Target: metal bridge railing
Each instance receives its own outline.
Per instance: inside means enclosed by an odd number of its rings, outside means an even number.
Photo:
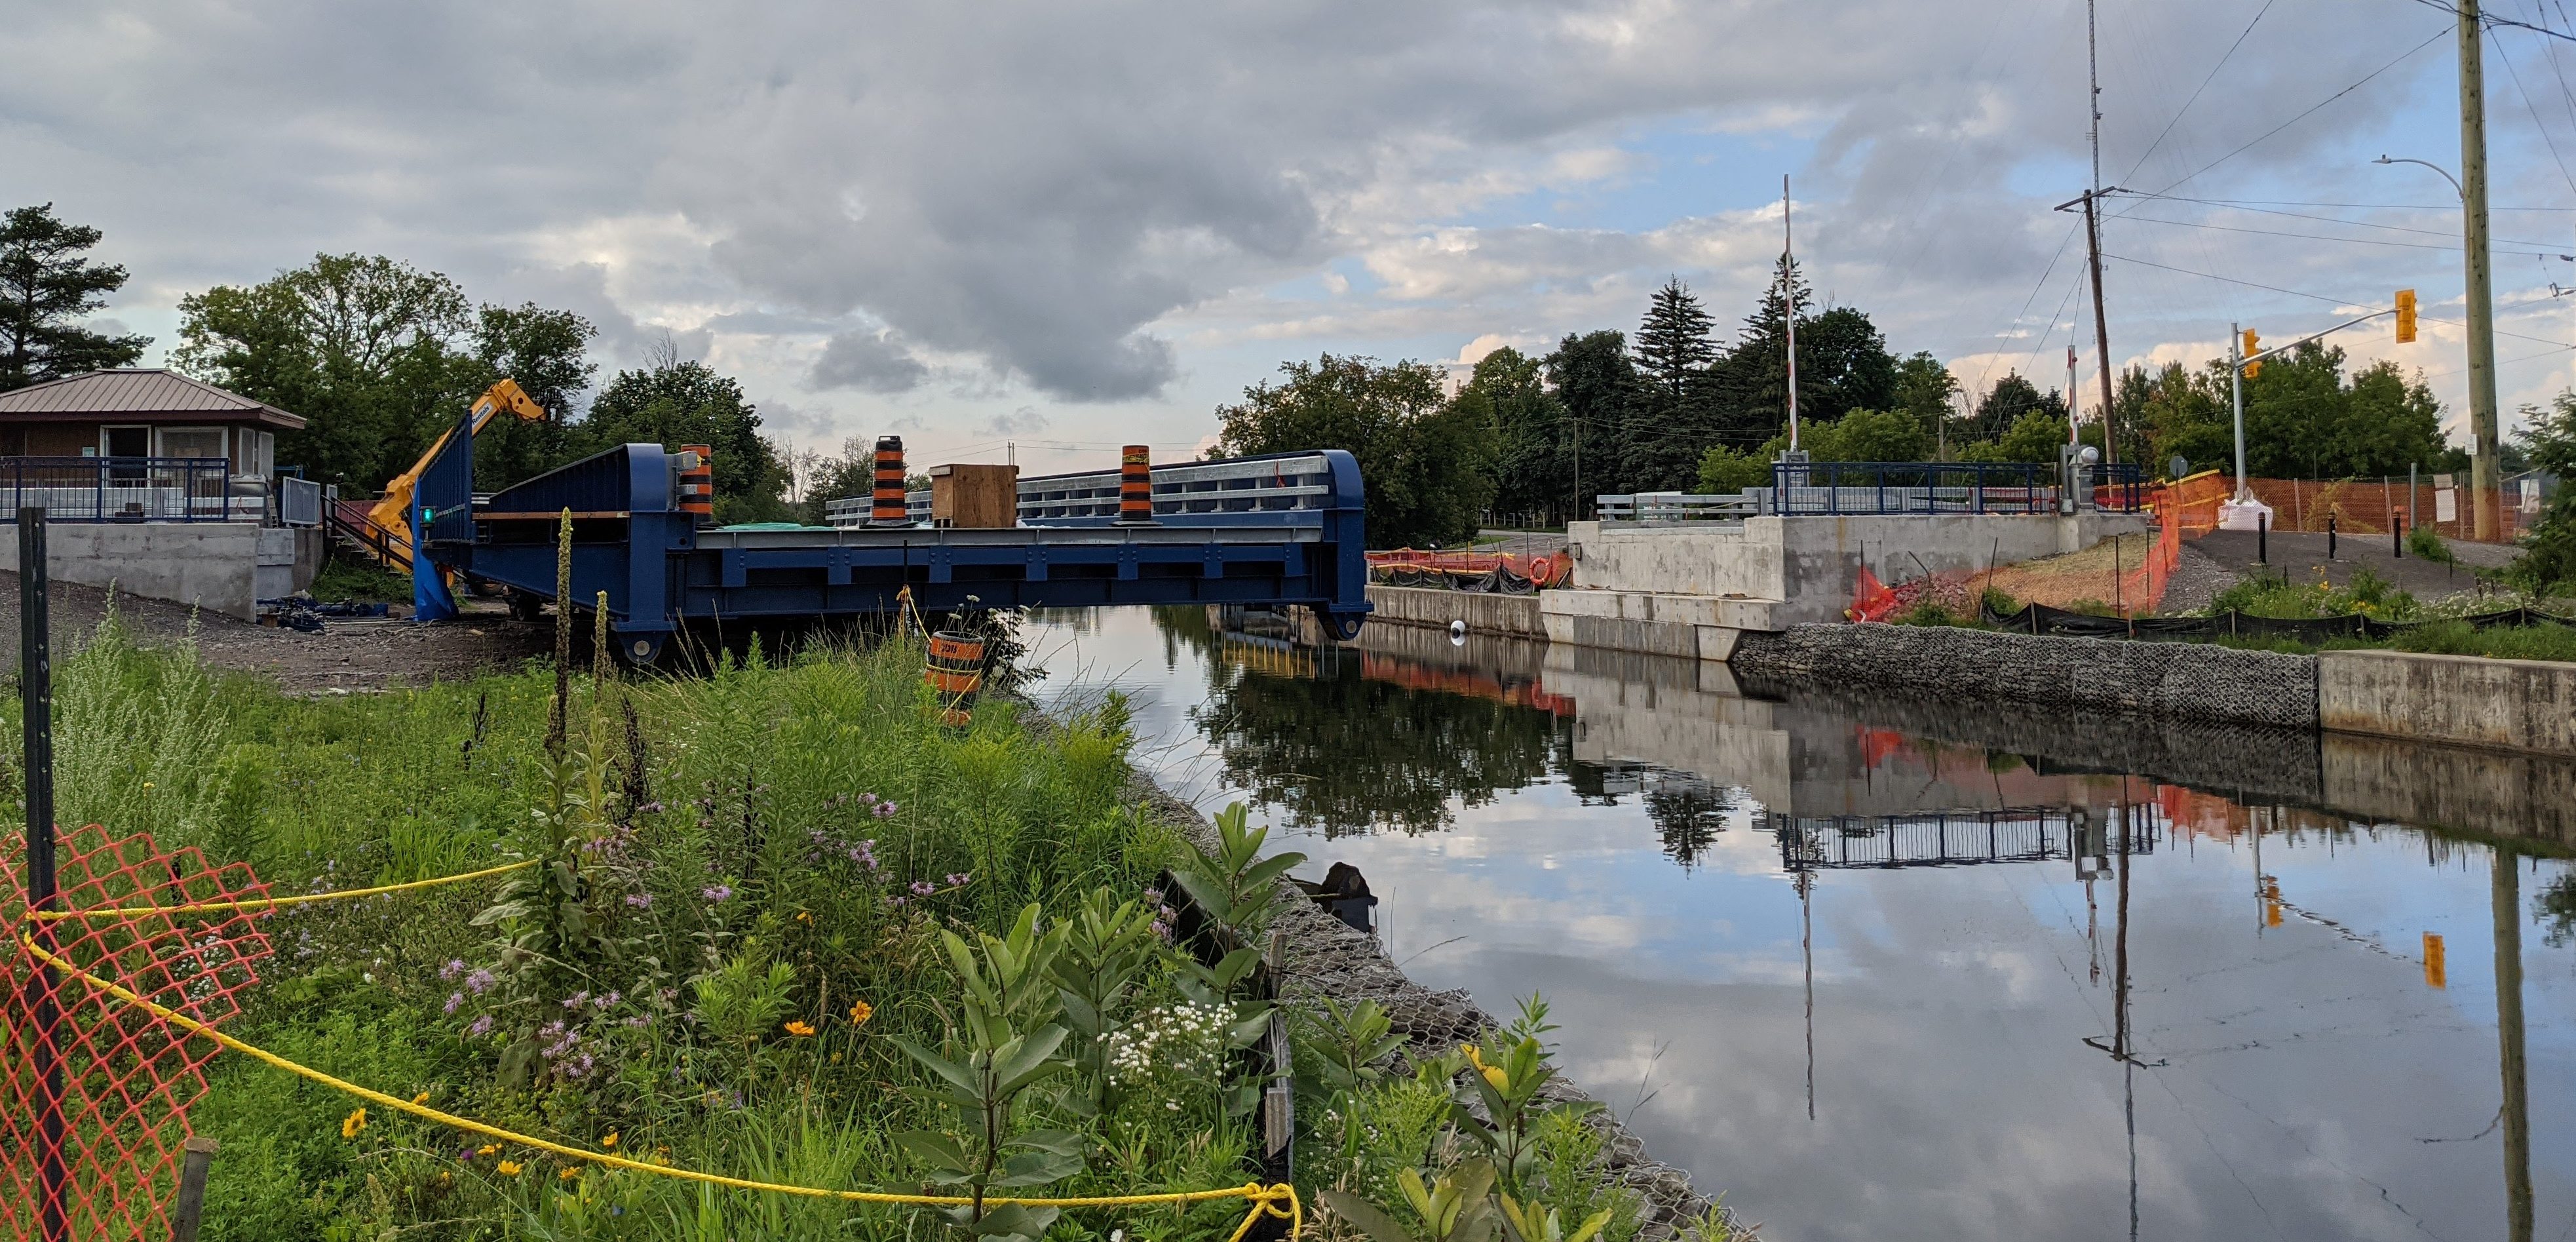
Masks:
[[[1155,466],[1150,473],[1153,512],[1158,519],[1213,515],[1319,511],[1329,508],[1334,492],[1327,458],[1314,454]],[[1022,478],[1017,485],[1017,518],[1023,524],[1040,525],[1081,519],[1114,519],[1118,514],[1120,471],[1112,470]],[[835,499],[826,503],[827,523],[836,527],[865,526],[871,509],[868,497]],[[931,491],[918,490],[906,493],[906,516],[915,523],[931,521]]]
[[[1772,511],[1785,515],[1983,514],[2042,514],[2058,512],[2063,486],[2058,466],[2026,463],[1837,462],[1778,462],[1773,465]],[[2134,513],[2145,507],[2147,489],[2138,466],[2122,465],[2088,467],[2099,509]]]
[[[1602,495],[1595,500],[1600,521],[1651,524],[1736,520],[1760,514],[1764,510],[1760,496],[1751,494],[1717,495],[1658,492],[1627,495]]]
[[[0,457],[0,522],[13,523],[20,507],[43,507],[52,522],[142,522],[263,521],[266,507],[264,494],[232,495],[229,463],[223,458],[115,457]]]
[[[1800,816],[1763,812],[1761,827],[1776,834],[1787,870],[1889,868],[2042,861],[2115,852],[2105,825],[2061,808],[2007,808],[1878,816]],[[2152,853],[2161,834],[2150,819],[2132,825],[2129,848],[2132,854]]]

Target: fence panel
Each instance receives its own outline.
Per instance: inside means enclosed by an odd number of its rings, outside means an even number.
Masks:
[[[260,520],[263,503],[260,497],[243,497],[239,506],[230,495],[229,463],[220,458],[0,457],[0,520],[13,523],[19,507],[43,507],[54,522],[104,522]]]

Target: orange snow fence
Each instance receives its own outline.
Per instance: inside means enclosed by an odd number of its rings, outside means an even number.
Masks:
[[[1371,581],[1390,585],[1441,587],[1469,590],[1500,590],[1517,593],[1560,586],[1571,577],[1571,561],[1566,555],[1465,552],[1433,552],[1407,548],[1366,553]]]
[[[189,1109],[206,1091],[205,1065],[216,1051],[143,1007],[106,1007],[92,988],[57,974],[47,980],[29,955],[12,950],[4,958],[6,1060],[0,1069],[0,1238],[165,1239],[182,1143],[190,1136]],[[257,981],[252,964],[271,954],[269,939],[255,924],[267,914],[231,904],[266,897],[267,887],[242,863],[211,867],[195,848],[165,853],[147,833],[112,839],[105,829],[93,824],[68,834],[56,847],[60,910],[225,905],[200,912],[124,912],[114,920],[29,919],[20,840],[12,836],[0,849],[9,880],[0,893],[0,914],[58,958],[201,1023],[219,1024],[239,1013],[237,994]],[[49,1040],[59,1057],[59,1095],[51,1097],[34,1070],[35,1051]],[[60,1117],[56,1157],[48,1158],[46,1114]],[[40,1027],[38,1007],[49,999],[55,1019]]]

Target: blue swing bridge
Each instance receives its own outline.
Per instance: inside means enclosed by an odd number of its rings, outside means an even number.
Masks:
[[[624,444],[483,497],[473,494],[473,435],[459,433],[422,473],[414,498],[415,574],[427,618],[435,617],[447,596],[438,569],[525,601],[554,600],[559,522],[571,514],[570,600],[555,603],[589,612],[604,591],[611,634],[623,659],[650,664],[688,627],[846,621],[899,611],[907,587],[913,608],[932,615],[973,608],[1212,604],[1311,609],[1332,636],[1354,639],[1367,613],[1362,481],[1354,457],[1341,449],[1159,466],[1151,469],[1152,523],[1118,522],[1119,470],[1032,477],[1018,481],[1018,522],[1010,528],[968,529],[932,525],[924,492],[912,496],[905,525],[868,525],[864,505],[834,504],[833,526],[714,526],[680,507],[679,455],[655,444]]]

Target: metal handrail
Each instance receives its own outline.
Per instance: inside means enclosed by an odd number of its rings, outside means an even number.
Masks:
[[[44,507],[49,521],[57,523],[259,521],[266,515],[265,489],[258,495],[233,496],[229,462],[222,458],[17,456],[0,458],[0,505],[8,513],[0,521],[12,522],[19,507]]]

